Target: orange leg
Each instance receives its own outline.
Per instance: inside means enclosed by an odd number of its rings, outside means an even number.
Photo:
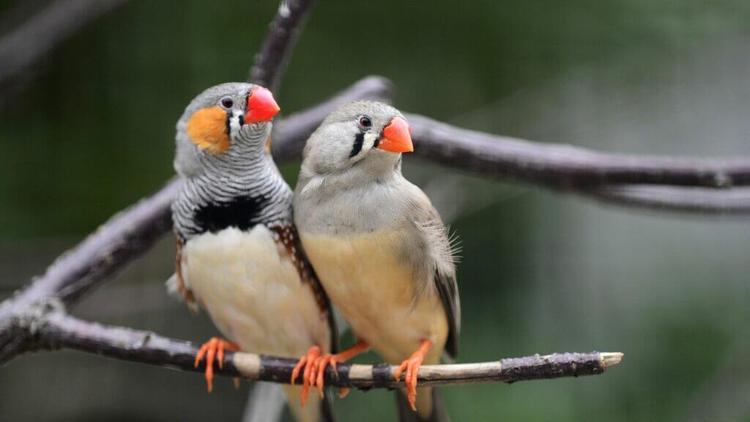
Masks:
[[[308,399],[310,385],[307,382],[312,366],[321,353],[320,347],[316,346],[312,346],[305,355],[301,357],[292,372],[291,377],[291,384],[293,385],[303,369],[304,369],[302,377],[302,391],[300,395],[300,402],[303,407]]]
[[[355,345],[348,349],[334,355],[327,353],[322,355],[319,346],[313,346],[309,349],[307,354],[300,359],[292,372],[291,383],[293,384],[302,371],[302,381],[303,387],[300,398],[301,403],[304,407],[308,397],[310,387],[317,387],[320,395],[323,396],[325,368],[329,365],[335,370],[338,363],[344,362],[368,350],[370,345],[363,341],[358,341]],[[340,395],[345,396],[348,390],[341,388]]]
[[[412,410],[416,411],[417,379],[418,371],[427,353],[432,346],[432,342],[428,340],[422,340],[422,341],[419,347],[408,359],[404,360],[394,372],[394,379],[399,380],[403,371],[406,370],[406,374],[404,380],[407,392],[407,398],[412,409]]]
[[[233,351],[237,351],[240,349],[237,344],[217,337],[213,337],[201,346],[197,355],[196,356],[194,366],[198,367],[205,355],[206,359],[205,377],[207,384],[208,393],[212,392],[213,384],[214,371],[213,366],[214,360],[218,361],[218,365],[220,369],[223,367],[224,354],[225,350]]]
[[[320,396],[323,397],[324,393],[324,381],[325,369],[329,364],[335,372],[338,363],[346,362],[356,356],[369,350],[369,346],[367,342],[360,340],[355,345],[343,351],[336,354],[324,354],[318,358],[315,367],[316,374],[311,374],[310,385],[316,385]],[[339,396],[343,398],[348,394],[348,388],[341,388],[339,391]]]

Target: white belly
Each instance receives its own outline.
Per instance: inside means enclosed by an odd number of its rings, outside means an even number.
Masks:
[[[415,283],[413,271],[404,265],[396,255],[402,234],[397,232],[376,232],[366,234],[333,236],[317,234],[300,233],[306,251],[325,289],[335,306],[339,309],[358,337],[366,341],[389,362],[398,363],[407,358],[419,347],[420,341],[426,339],[432,341],[434,345],[424,363],[434,363],[439,361],[446,340],[448,329],[447,319],[440,300],[434,289],[427,289],[414,301]]]
[[[259,225],[246,233],[232,227],[215,234],[208,233],[192,239],[184,247],[182,253],[182,265],[185,282],[203,308],[207,310],[215,324],[227,338],[238,343],[244,351],[294,357],[298,357],[305,353],[310,346],[317,345],[325,350],[329,349],[330,335],[327,319],[319,310],[310,285],[301,282],[298,273],[285,253],[278,248],[269,229]]]

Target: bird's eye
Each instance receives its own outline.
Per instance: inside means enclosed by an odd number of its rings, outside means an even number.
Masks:
[[[372,127],[372,123],[371,119],[367,116],[360,116],[358,120],[359,126],[364,129],[369,129]]]
[[[234,103],[233,99],[230,97],[222,97],[220,101],[221,106],[225,109],[230,109],[233,107]]]

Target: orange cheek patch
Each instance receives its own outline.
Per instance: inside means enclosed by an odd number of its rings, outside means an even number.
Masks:
[[[187,124],[187,132],[192,142],[202,150],[207,150],[211,153],[216,154],[224,153],[229,147],[230,142],[226,125],[227,113],[217,106],[199,110],[193,114]]]

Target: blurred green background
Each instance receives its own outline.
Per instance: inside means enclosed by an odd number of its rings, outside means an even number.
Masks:
[[[464,312],[460,361],[469,362],[540,353],[599,350],[625,352],[625,362],[602,376],[522,383],[449,387],[442,389],[454,420],[594,421],[669,420],[750,421],[750,226],[747,219],[691,216],[624,209],[508,181],[484,180],[407,157],[404,166],[406,175],[425,189],[463,241],[459,280]],[[319,1],[300,40],[277,99],[287,113],[312,105],[367,74],[382,74],[396,83],[396,106],[470,128],[549,142],[569,143],[609,151],[697,156],[750,156],[750,3],[745,0],[568,0],[498,0],[411,2],[356,2]],[[277,1],[259,0],[229,2],[131,0],[74,35],[26,72],[0,110],[0,297],[5,297],[115,212],[156,189],[172,174],[174,124],[188,101],[203,88],[223,81],[244,80],[253,56],[276,9]],[[207,396],[201,376],[70,352],[26,354],[0,369],[0,412],[3,420],[239,420],[245,406],[247,385],[235,392],[229,380],[219,380],[217,391]],[[74,315],[199,341],[217,333],[204,315],[194,316],[166,295],[162,285],[171,272],[174,245],[168,238],[73,310]],[[393,418],[392,393],[372,390],[336,402],[341,420],[375,421]],[[287,180],[294,184],[298,163],[283,168]],[[0,16],[22,2],[0,1]]]

